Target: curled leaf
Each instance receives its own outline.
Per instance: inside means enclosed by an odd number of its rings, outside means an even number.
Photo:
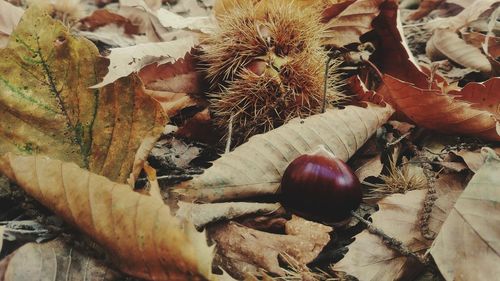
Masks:
[[[344,161],[348,160],[389,117],[393,111],[390,106],[383,107],[368,103],[367,107],[348,106],[344,109],[327,110],[325,113],[312,116],[305,119],[294,119],[288,123],[270,132],[252,137],[248,142],[238,147],[233,151],[214,161],[213,166],[206,170],[202,175],[180,185],[175,191],[185,200],[195,200],[203,202],[219,201],[265,194],[271,194],[277,191],[283,173],[287,165],[295,158],[314,149],[319,145],[323,144],[338,157]]]
[[[453,61],[463,66],[479,70],[482,72],[489,73],[492,69],[491,65],[487,57],[481,53],[480,49],[468,44],[458,36],[458,34],[453,31],[446,29],[436,29],[427,43],[426,48],[427,56],[433,60],[439,60],[444,58],[448,58]]]
[[[337,14],[328,21],[325,25],[326,30],[324,33],[323,38],[324,44],[340,47],[353,43],[360,42],[360,36],[369,31],[372,30],[372,21],[380,12],[379,6],[384,0],[359,0],[357,1],[348,1],[335,4],[328,8],[331,10],[334,9],[338,6],[345,6],[346,2],[350,4]]]
[[[34,198],[92,238],[108,251],[114,264],[124,272],[137,277],[149,280],[205,280],[211,278],[212,249],[206,245],[205,233],[198,233],[191,224],[184,223],[171,215],[168,207],[160,200],[131,191],[127,185],[115,183],[102,176],[91,173],[74,164],[39,156],[15,156],[10,153],[0,158],[0,172],[15,182]]]
[[[384,75],[384,85],[386,89],[383,94],[387,101],[418,125],[424,127],[442,132],[463,135],[470,135],[496,141],[500,140],[500,135],[496,132],[496,127],[499,120],[494,113],[483,109],[490,107],[489,103],[498,99],[498,92],[490,88],[490,84],[496,83],[494,79],[483,83],[483,86],[471,86],[456,92],[452,95],[445,94],[439,87],[435,86],[430,89],[423,89],[418,87],[411,83],[402,81],[389,75]],[[477,96],[471,92],[478,87],[482,87],[493,91],[489,92],[483,92],[479,95],[486,98],[485,100],[474,98],[477,103],[473,104],[466,102],[454,97],[456,95],[463,95],[464,97]],[[434,109],[429,113],[428,108]],[[498,102],[495,102],[496,106],[498,106]]]

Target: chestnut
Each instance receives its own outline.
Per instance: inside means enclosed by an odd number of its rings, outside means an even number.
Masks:
[[[290,163],[284,172],[281,183],[282,203],[285,208],[305,218],[325,222],[340,222],[350,217],[350,212],[358,208],[362,200],[362,195],[361,186],[359,180],[350,167],[343,161],[336,157],[323,146],[320,146],[319,149],[310,154],[301,155]]]

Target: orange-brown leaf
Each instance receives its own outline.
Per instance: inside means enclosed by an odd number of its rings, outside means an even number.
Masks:
[[[137,277],[149,280],[205,280],[210,278],[211,271],[212,249],[207,246],[205,235],[196,231],[192,225],[180,221],[171,215],[169,208],[157,199],[131,191],[128,185],[115,183],[102,176],[91,173],[74,164],[39,156],[16,156],[9,153],[0,158],[0,171],[24,189],[31,196],[92,238],[108,251],[114,264],[124,272]]]
[[[466,102],[445,93],[437,87],[430,89],[423,89],[415,86],[414,84],[402,81],[389,75],[384,75],[384,88],[381,92],[389,103],[394,106],[397,110],[402,112],[415,123],[420,126],[442,132],[463,135],[471,135],[489,140],[497,141],[500,140],[500,135],[496,132],[496,127],[499,121],[495,114],[482,109],[482,105],[488,107],[487,102],[485,104],[479,103],[479,108]],[[492,91],[491,93],[485,93],[488,97],[487,101],[498,100],[499,91]],[[461,92],[467,96],[472,95],[473,91],[468,88],[464,88]],[[480,86],[475,85],[470,88],[475,89]],[[488,82],[488,86],[495,82]]]
[[[120,15],[104,9],[100,9],[93,12],[91,15],[80,20],[82,24],[82,29],[93,31],[98,28],[106,25],[115,24],[118,26],[123,26],[126,34],[130,35],[139,33],[139,28],[131,22],[131,20],[124,17]]]

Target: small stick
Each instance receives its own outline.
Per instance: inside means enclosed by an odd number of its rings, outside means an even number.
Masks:
[[[323,103],[321,113],[324,113],[326,109],[327,99],[328,78],[329,73],[330,63],[331,62],[333,58],[330,56],[329,56],[326,63],[325,73],[324,84],[324,88]]]
[[[354,217],[367,226],[367,230],[371,233],[380,237],[384,243],[386,245],[390,248],[396,251],[405,256],[413,258],[422,264],[426,265],[428,262],[421,256],[412,252],[412,251],[405,246],[403,244],[401,241],[388,235],[382,230],[374,226],[370,221],[366,220],[361,216],[353,211],[350,212]]]
[[[233,119],[234,115],[231,115],[229,120],[228,129],[228,133],[225,150],[225,153],[229,153],[230,152],[232,136],[233,128]]]

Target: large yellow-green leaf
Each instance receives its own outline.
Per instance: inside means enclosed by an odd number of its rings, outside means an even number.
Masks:
[[[74,162],[91,171],[121,182],[126,180],[134,164],[134,159],[140,146],[142,151],[152,145],[154,139],[161,133],[165,118],[158,103],[144,93],[140,80],[134,76],[125,77],[99,90],[88,88],[101,80],[106,71],[108,62],[99,56],[97,48],[88,40],[73,36],[64,25],[52,19],[41,8],[34,7],[27,10],[5,49],[0,49],[0,118],[0,155],[9,151],[26,154],[43,154],[66,161]],[[140,145],[145,140],[147,145]]]

